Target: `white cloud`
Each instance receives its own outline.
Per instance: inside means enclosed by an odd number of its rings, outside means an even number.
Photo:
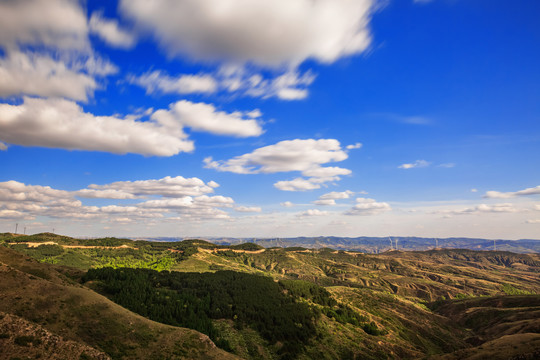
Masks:
[[[474,193],[478,192],[478,189],[474,188],[473,187],[470,191]]]
[[[375,1],[369,0],[348,1],[344,0],[279,0],[270,2],[245,0],[219,0],[197,1],[156,0],[151,2],[143,0],[121,0],[120,11],[126,16],[132,19],[142,28],[149,30],[170,55],[182,55],[187,54],[196,59],[229,60],[233,62],[251,62],[266,66],[296,65],[309,58],[325,63],[331,63],[344,56],[360,53],[368,47],[371,40],[368,26]]]
[[[357,143],[349,145],[346,148],[347,150],[358,149],[362,147],[363,145],[362,143],[358,142]]]
[[[343,192],[332,192],[324,194],[319,197],[320,200],[333,199],[331,200],[340,199],[347,199],[352,195],[355,193],[349,190],[347,190]]]
[[[194,205],[200,207],[229,207],[233,205],[235,200],[229,197],[220,196],[222,195],[214,196],[201,195],[194,198]]]
[[[282,206],[285,207],[293,207],[294,205],[293,203],[289,201],[286,201],[279,204]]]
[[[87,100],[88,95],[92,95],[97,86],[96,82],[92,76],[81,72],[77,69],[70,66],[63,61],[56,60],[47,55],[39,54],[25,53],[18,51],[9,51],[3,59],[0,59],[0,97],[26,94],[50,97],[54,97],[59,96],[83,101]]]
[[[88,36],[89,30],[85,11],[78,0],[22,0],[18,1],[0,1],[0,47],[4,51],[0,63],[0,97],[28,95],[47,97],[64,97],[79,101],[86,101],[100,85],[94,77],[107,75],[117,72],[118,68],[107,60],[102,58],[93,51]]]
[[[390,211],[391,207],[388,203],[384,202],[377,202],[373,199],[365,198],[357,198],[356,200],[357,204],[352,208],[345,213],[345,215],[376,215],[385,212]]]
[[[314,183],[308,179],[298,178],[294,178],[296,179],[285,181],[278,181],[273,185],[278,189],[284,191],[305,191],[317,189],[321,188],[320,184]]]
[[[310,139],[304,140],[297,139],[282,141],[276,144],[263,147],[257,149],[252,152],[224,161],[213,161],[210,157],[205,160],[206,167],[222,171],[244,174],[288,172],[293,171],[309,172],[319,170],[321,164],[345,160],[348,156],[341,148],[339,141],[332,139],[322,139],[318,140]]]
[[[113,199],[132,199],[137,198],[135,195],[121,191],[111,189],[103,190],[83,189],[76,192],[76,196],[84,198],[90,198]]]
[[[154,113],[151,118],[162,124],[169,124],[173,126],[180,123],[195,130],[204,131],[220,135],[229,135],[239,137],[259,136],[264,132],[257,120],[247,117],[247,119],[243,113],[239,112],[227,113],[222,111],[218,111],[213,105],[202,103],[193,103],[185,100],[181,100],[173,104],[171,104],[169,110],[159,110]]]
[[[103,18],[101,12],[94,12],[91,17],[88,24],[90,32],[95,34],[101,38],[105,42],[111,46],[126,49],[132,48],[135,44],[135,39],[134,35],[125,30],[121,29],[117,20]]]
[[[145,88],[148,94],[159,92],[164,93],[189,94],[194,93],[212,94],[219,91],[243,96],[258,97],[265,99],[274,97],[284,100],[301,100],[308,96],[308,87],[315,80],[315,76],[309,71],[302,74],[295,70],[288,70],[277,76],[268,78],[259,73],[241,66],[223,66],[216,73],[182,74],[174,76],[168,75],[160,70],[145,73],[139,76],[132,75],[127,78],[129,82]]]
[[[17,211],[14,210],[0,209],[0,219],[21,219],[25,218],[25,215],[24,213]],[[28,219],[34,219],[31,217],[26,217]]]
[[[204,93],[208,94],[216,92],[218,88],[218,84],[215,78],[208,74],[189,75],[185,74],[174,77],[164,74],[158,70],[152,72],[148,72],[137,77],[133,76],[129,77],[129,81],[146,89],[146,92],[149,94],[157,92],[183,94],[200,93]]]
[[[429,125],[433,123],[432,119],[428,117],[420,115],[405,115],[393,113],[383,112],[377,113],[370,113],[366,115],[377,120],[389,121],[394,122],[406,124],[417,125]]]
[[[52,189],[50,186],[28,185],[12,180],[5,182],[0,182],[0,201],[5,202],[15,201],[20,202],[30,202],[41,203],[61,199],[71,199],[69,192],[60,190]]]
[[[224,161],[215,161],[210,157],[204,159],[205,167],[222,171],[244,174],[270,173],[299,171],[308,178],[297,178],[290,180],[275,182],[274,187],[286,191],[306,191],[320,188],[322,183],[341,180],[338,175],[347,175],[352,172],[347,169],[336,167],[321,167],[322,164],[345,160],[348,156],[346,152],[342,150],[340,143],[334,139],[322,139],[318,140],[310,139],[304,140],[296,139],[284,141],[257,149],[252,152]]]
[[[276,97],[282,100],[301,100],[307,98],[308,94],[307,87],[313,83],[315,76],[309,71],[301,74],[296,70],[290,70],[272,79],[265,79],[261,74],[250,74],[246,79],[244,73],[238,74],[234,74],[232,77],[222,80],[226,83],[230,83],[239,86],[239,90],[244,90],[246,95],[254,97],[261,97],[264,99]]]
[[[149,200],[144,202],[139,205],[146,208],[167,209],[171,209],[188,208],[193,206],[193,197],[189,196],[179,198],[165,199]]]
[[[327,206],[331,206],[336,205],[336,203],[334,199],[320,199],[312,202],[316,205]]]
[[[18,0],[16,1],[0,1],[0,46],[13,49],[23,44],[53,47],[60,49],[66,49],[89,50],[87,21],[85,13],[78,1],[70,0]]]
[[[259,213],[263,210],[259,207],[253,207],[239,206],[235,208],[236,211],[241,212],[257,212]]]
[[[337,167],[323,167],[315,166],[304,171],[301,173],[305,176],[316,178],[331,178],[335,179],[335,177],[342,175],[349,175],[353,172],[348,169]]]
[[[485,195],[484,194],[484,198],[511,198],[520,196],[539,195],[540,193],[540,185],[535,187],[517,191],[515,192],[505,192],[491,191],[487,191]]]
[[[437,214],[456,215],[478,214],[483,213],[512,213],[522,211],[516,207],[512,204],[508,203],[503,203],[501,204],[496,204],[492,205],[482,204],[472,207],[465,208],[456,210],[446,210],[436,211]]]
[[[330,214],[326,211],[322,211],[317,209],[309,209],[307,210],[302,212],[298,214],[297,213],[297,217],[301,217],[302,218],[306,217],[319,216],[327,215]]]
[[[0,143],[0,151],[6,151],[8,148],[9,147],[5,144],[1,142]]]
[[[188,196],[199,196],[213,192],[217,184],[212,181],[205,184],[200,178],[185,178],[181,176],[172,177],[168,176],[161,179],[153,180],[121,181],[103,185],[97,185],[93,184],[88,186],[89,191],[94,191],[99,194],[101,193],[105,195],[108,191],[119,194],[128,194],[134,197],[157,195],[165,197],[171,197],[178,198]],[[100,196],[98,197],[111,198],[106,196]],[[111,197],[114,198],[122,198],[120,197]],[[81,191],[76,194],[79,195]]]
[[[417,160],[413,163],[406,163],[399,166],[397,167],[401,169],[406,169],[419,168],[426,167],[430,165],[430,162],[428,162],[424,160]]]
[[[540,224],[540,219],[536,219],[532,220],[527,220],[526,223],[531,224]]]
[[[132,153],[160,156],[171,156],[183,151],[192,151],[194,147],[192,141],[187,140],[181,125],[176,122],[156,120],[143,122],[118,118],[113,116],[95,116],[89,113],[85,113],[80,106],[71,101],[59,99],[41,99],[24,97],[24,104],[17,105],[0,104],[0,140],[8,143],[29,146],[38,146],[69,149],[105,151],[119,154]]]
[[[213,192],[213,188],[207,185],[201,180],[197,178],[184,178],[180,176],[175,178],[168,177],[157,180],[125,181],[102,185],[91,185],[86,189],[75,191],[58,190],[47,186],[27,185],[16,181],[0,182],[0,218],[5,217],[23,219],[44,216],[54,218],[66,218],[84,220],[109,221],[126,222],[122,219],[128,218],[132,221],[170,217],[170,214],[179,214],[183,217],[197,220],[204,219],[226,219],[230,216],[220,208],[233,206],[234,202],[232,198],[219,195],[215,196],[209,196],[205,193]],[[95,206],[86,206],[74,197],[86,193],[87,197],[115,199],[131,199],[151,195],[153,199],[138,203],[133,203],[127,206],[116,204],[99,207]]]

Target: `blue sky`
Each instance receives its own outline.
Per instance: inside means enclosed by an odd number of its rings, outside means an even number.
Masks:
[[[206,236],[269,237],[330,235],[347,236],[409,235],[435,237],[540,238],[540,24],[540,5],[537,1],[449,0],[310,0],[257,1],[249,0],[116,1],[25,0],[0,4],[0,231],[14,231],[16,222],[29,233],[48,231],[77,236]]]

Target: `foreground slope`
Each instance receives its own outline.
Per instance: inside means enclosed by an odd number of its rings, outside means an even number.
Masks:
[[[12,250],[0,246],[0,311],[6,314],[0,322],[5,330],[0,343],[4,344],[2,352],[20,350],[21,346],[35,347],[41,344],[47,344],[50,337],[57,337],[63,341],[67,349],[74,348],[71,357],[84,353],[90,358],[101,359],[104,353],[113,358],[135,359],[166,358],[221,359],[234,358],[234,356],[216,348],[207,336],[192,330],[169,326],[154,322],[130,312],[91,290],[81,286],[69,277],[76,275],[71,271],[38,262]],[[17,347],[12,346],[19,336],[33,336],[35,341]],[[34,329],[30,335],[22,335],[22,329],[29,327]],[[45,358],[56,358],[52,354],[45,354]],[[55,351],[59,353],[69,351],[60,349]],[[93,347],[93,351],[84,350]]]

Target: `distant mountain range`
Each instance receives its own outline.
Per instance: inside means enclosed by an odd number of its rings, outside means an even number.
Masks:
[[[380,253],[393,250],[412,251],[428,250],[437,248],[446,249],[465,249],[490,251],[494,250],[501,251],[508,251],[516,253],[540,253],[540,240],[527,239],[513,240],[470,238],[449,238],[439,239],[435,238],[405,237],[396,236],[386,237],[343,237],[329,236],[327,237],[303,237],[281,238],[244,238],[222,237],[204,237],[205,240],[222,245],[232,245],[249,242],[260,245],[266,248],[279,247],[330,248],[337,250],[356,251],[368,253]],[[136,238],[154,241],[179,241],[187,239],[178,237],[155,237],[150,238]]]

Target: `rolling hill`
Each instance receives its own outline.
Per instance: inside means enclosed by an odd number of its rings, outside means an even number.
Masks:
[[[158,358],[181,358],[312,359],[360,358],[365,359],[472,359],[488,357],[492,359],[535,359],[540,348],[540,256],[536,254],[519,254],[506,251],[478,251],[462,249],[440,249],[424,251],[389,251],[373,254],[324,248],[310,249],[304,247],[264,248],[256,243],[220,245],[197,239],[179,242],[155,242],[113,238],[82,240],[50,234],[23,236],[1,234],[0,258],[3,274],[0,281],[0,309],[3,313],[0,329],[13,329],[13,323],[21,323],[20,328],[33,328],[28,334],[18,330],[9,330],[1,340],[16,357],[21,347],[14,340],[27,335],[27,348],[42,351],[49,338],[58,337],[63,350],[54,350],[59,354],[72,352],[96,359],[105,356],[115,359]]]

